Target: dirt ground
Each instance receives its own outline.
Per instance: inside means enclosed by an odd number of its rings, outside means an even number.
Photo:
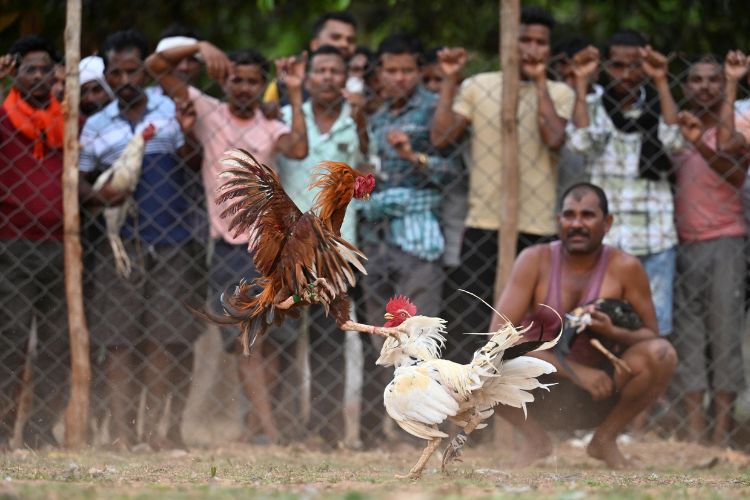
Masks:
[[[513,498],[518,497],[579,499],[584,497],[649,498],[659,497],[744,498],[750,497],[750,456],[742,453],[659,439],[651,436],[622,445],[626,454],[640,462],[639,469],[612,472],[587,456],[580,442],[570,441],[558,443],[552,456],[525,469],[513,469],[513,451],[484,445],[465,449],[464,462],[453,465],[447,474],[440,474],[438,457],[432,458],[422,479],[417,481],[395,479],[394,474],[407,472],[421,451],[409,445],[392,446],[388,449],[367,452],[344,450],[321,452],[304,445],[274,446],[228,445],[211,449],[195,448],[189,451],[122,453],[93,450],[77,452],[19,450],[0,455],[0,498],[233,498],[237,497],[288,498]]]

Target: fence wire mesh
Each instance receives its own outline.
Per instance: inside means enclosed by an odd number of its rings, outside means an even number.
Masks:
[[[423,313],[448,320],[446,358],[466,363],[482,341],[463,332],[488,332],[492,312],[458,289],[467,289],[492,303],[500,216],[500,72],[468,74],[448,106],[464,118],[466,129],[438,148],[430,134],[440,97],[440,63],[433,62],[420,67],[426,87],[419,85],[397,112],[378,110],[380,95],[394,76],[378,77],[391,66],[381,64],[348,85],[345,62],[337,54],[314,55],[305,67],[305,105],[289,106],[290,92],[251,51],[232,54],[234,68],[222,86],[175,67],[169,82],[185,81],[176,105],[158,86],[164,75],[146,76],[138,56],[132,68],[127,49],[112,51],[105,72],[83,84],[98,85],[102,102],[90,104],[81,135],[83,180],[91,184],[114,164],[130,141],[153,123],[156,135],[145,142],[142,169],[130,205],[85,203],[82,215],[85,308],[92,341],[91,443],[125,449],[144,444],[156,449],[242,440],[253,442],[319,441],[329,446],[372,447],[400,438],[384,410],[382,393],[393,372],[375,365],[380,346],[378,338],[339,330],[317,305],[307,308],[301,318],[271,330],[247,358],[239,353],[236,330],[201,323],[184,305],[221,312],[218,295],[240,279],[256,277],[245,239],[232,239],[214,204],[221,153],[231,147],[242,147],[275,168],[285,189],[303,211],[311,207],[310,174],[321,160],[342,161],[377,174],[376,206],[351,205],[342,232],[368,256],[368,274],[354,287],[352,316],[368,324],[382,324],[385,302],[395,294],[408,295]],[[587,87],[588,128],[573,124],[575,66],[564,52],[548,65],[548,103],[569,124],[562,148],[549,148],[540,132],[543,111],[532,82],[521,82],[518,116],[520,167],[519,249],[556,238],[555,215],[562,189],[587,179],[604,187],[616,220],[607,242],[638,255],[649,273],[660,329],[679,352],[680,364],[668,391],[640,422],[664,435],[708,439],[716,428],[727,430],[726,442],[745,447],[750,404],[744,383],[745,322],[748,250],[745,228],[750,215],[750,183],[744,182],[743,154],[714,158],[716,127],[727,126],[716,113],[726,87],[722,64],[670,54],[668,83],[679,110],[693,110],[701,140],[689,145],[690,126],[664,127],[665,101],[649,81],[640,62],[615,68],[610,53]],[[7,99],[0,115],[0,226],[0,384],[1,438],[13,447],[55,445],[61,442],[61,418],[68,391],[69,354],[64,288],[61,205],[61,150],[47,147],[37,156],[38,141],[16,124],[17,111]],[[742,79],[734,118],[736,131],[750,139],[750,107]],[[666,157],[668,166],[649,175],[639,171],[644,137],[660,139],[649,160],[654,166]],[[614,71],[630,72],[631,97],[612,101]],[[298,156],[293,142],[296,118],[306,123],[307,154]],[[49,91],[52,67],[27,68],[23,59],[18,69],[43,75],[35,84]],[[359,146],[363,125],[352,118],[352,105],[365,115],[370,144]],[[106,211],[126,206],[122,228]],[[632,109],[657,120],[644,126]],[[183,63],[201,70],[194,52]],[[377,198],[388,190],[394,199]],[[348,72],[358,69],[354,56]]]

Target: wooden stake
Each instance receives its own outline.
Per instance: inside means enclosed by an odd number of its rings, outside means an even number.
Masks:
[[[510,274],[516,255],[518,228],[518,205],[519,173],[518,168],[519,152],[517,122],[520,78],[518,47],[518,37],[520,18],[519,0],[500,0],[500,22],[501,34],[500,55],[502,74],[501,113],[500,119],[501,129],[501,158],[502,172],[500,190],[500,196],[503,201],[503,209],[498,240],[499,255],[497,263],[494,292],[496,303],[499,298]]]
[[[89,394],[91,375],[89,347],[89,338],[83,306],[79,200],[78,195],[79,159],[78,125],[79,117],[80,86],[78,69],[80,57],[81,13],[81,0],[67,0],[65,36],[65,60],[66,72],[65,95],[63,110],[65,122],[64,144],[63,197],[64,225],[65,281],[71,361],[70,394],[68,405],[65,411],[65,446],[69,448],[78,448],[86,444],[89,410]]]

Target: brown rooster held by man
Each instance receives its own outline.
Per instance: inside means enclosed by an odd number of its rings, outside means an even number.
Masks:
[[[256,338],[263,335],[271,323],[281,324],[288,313],[296,318],[298,305],[317,303],[333,316],[340,328],[386,335],[384,330],[349,321],[350,302],[346,290],[356,283],[355,269],[367,274],[361,261],[367,259],[358,249],[341,237],[340,228],[350,200],[368,198],[375,185],[373,174],[364,174],[343,163],[323,162],[312,187],[321,188],[310,211],[302,213],[282,188],[277,174],[269,167],[260,163],[248,152],[240,149],[232,149],[221,161],[227,168],[221,175],[228,178],[220,188],[216,203],[227,206],[220,216],[231,217],[230,229],[237,236],[246,232],[249,236],[249,251],[261,276],[251,282],[242,281],[234,290],[224,292],[221,299],[227,316],[201,315],[221,324],[240,324],[242,332],[241,339],[244,353],[248,354]]]

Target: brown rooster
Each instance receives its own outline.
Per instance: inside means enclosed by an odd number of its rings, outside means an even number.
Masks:
[[[263,335],[270,323],[281,324],[288,313],[297,316],[296,306],[301,304],[320,303],[342,329],[386,334],[377,329],[349,321],[350,304],[346,289],[356,283],[354,268],[366,273],[361,261],[367,257],[340,236],[340,228],[348,205],[353,198],[366,199],[374,188],[374,176],[360,172],[343,163],[323,162],[312,187],[320,188],[313,209],[303,214],[284,191],[275,172],[244,150],[235,149],[228,152],[221,162],[228,168],[221,174],[229,179],[220,187],[217,204],[228,204],[220,216],[231,217],[230,229],[237,236],[243,233],[249,234],[249,249],[260,277],[250,282],[243,281],[232,292],[221,295],[226,317],[208,317],[221,324],[241,324],[243,351],[247,354],[256,338]]]

